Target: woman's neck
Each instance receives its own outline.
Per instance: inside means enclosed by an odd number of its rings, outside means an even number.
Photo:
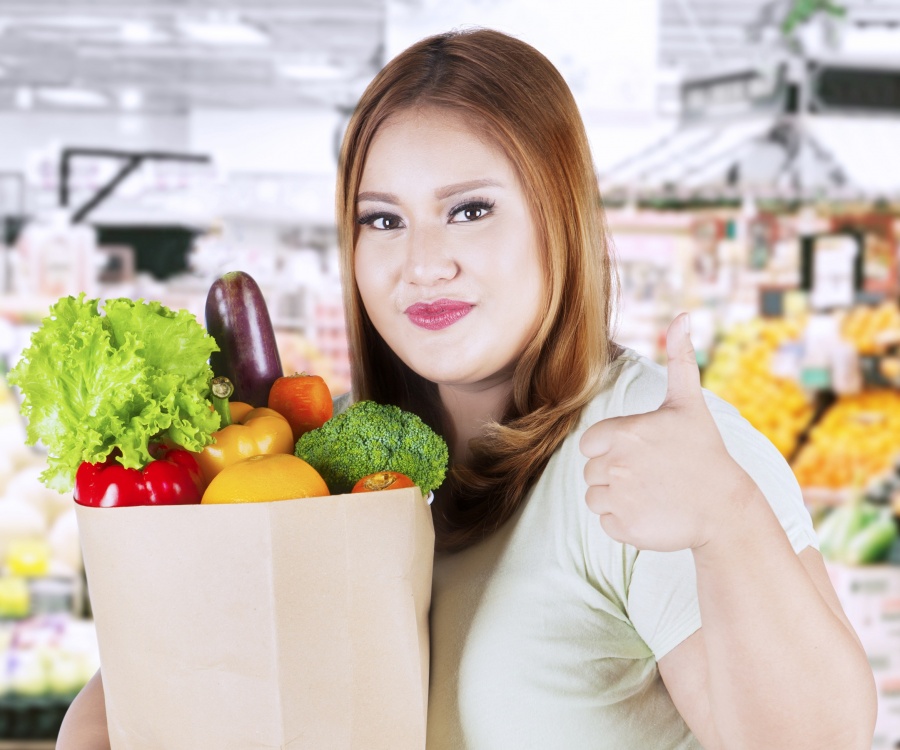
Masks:
[[[479,384],[471,386],[453,386],[439,385],[438,389],[443,406],[450,419],[453,432],[449,442],[451,464],[466,464],[469,457],[468,445],[470,440],[479,437],[482,433],[485,423],[501,419],[507,406],[512,388],[511,378],[492,384]]]

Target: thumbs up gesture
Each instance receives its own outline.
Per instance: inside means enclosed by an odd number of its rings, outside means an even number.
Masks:
[[[753,485],[752,480],[729,454],[704,397],[695,353],[690,339],[689,318],[683,313],[672,322],[667,333],[668,377],[666,398],[655,412],[605,419],[587,428],[580,442],[580,450],[588,459],[583,473],[588,486],[585,499],[589,508],[596,513],[605,532],[614,539],[645,550],[668,551],[701,547],[738,514],[732,513]]]

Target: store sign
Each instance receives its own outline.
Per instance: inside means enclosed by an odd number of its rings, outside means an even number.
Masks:
[[[900,114],[900,71],[882,68],[851,66],[843,66],[819,63],[810,70],[811,107],[814,111],[823,113],[845,111],[880,112]]]
[[[681,86],[682,117],[689,120],[728,115],[765,112],[783,112],[787,108],[788,98],[787,71],[783,64],[769,71],[762,69],[751,69],[730,74],[686,81]]]
[[[832,231],[853,234],[861,238],[863,258],[863,267],[862,291],[870,301],[896,297],[898,293],[898,273],[897,240],[895,234],[895,219],[889,214],[877,214],[849,215],[832,218]]]
[[[862,285],[862,256],[859,238],[852,234],[833,233],[804,238],[803,244],[802,273],[802,288],[810,293],[810,305],[813,310],[825,311],[836,308],[847,308],[852,306]]]

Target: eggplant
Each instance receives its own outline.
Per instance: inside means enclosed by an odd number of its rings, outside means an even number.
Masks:
[[[275,380],[284,374],[269,313],[260,288],[252,277],[241,271],[233,271],[224,274],[213,283],[208,293],[205,310],[207,332],[212,335],[221,350],[210,355],[210,363],[214,376],[226,376],[234,386],[233,400],[247,403],[255,407],[267,406],[269,392]]]

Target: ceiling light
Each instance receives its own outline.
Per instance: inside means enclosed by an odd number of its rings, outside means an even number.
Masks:
[[[263,46],[270,44],[270,40],[268,36],[259,30],[238,21],[217,20],[207,22],[179,21],[178,27],[182,34],[199,43],[215,45]]]
[[[341,68],[331,63],[319,62],[303,62],[279,65],[278,70],[279,74],[283,77],[298,80],[334,80],[342,78],[346,76],[346,72]]]
[[[56,105],[72,107],[84,107],[91,108],[104,106],[108,104],[107,98],[99,92],[87,89],[69,88],[43,88],[38,90],[38,97],[45,102]]]
[[[17,108],[25,110],[31,109],[34,103],[34,94],[31,88],[27,87],[19,87],[15,93],[15,103]]]
[[[121,109],[128,111],[134,111],[138,110],[142,107],[144,100],[143,92],[135,88],[128,88],[119,92],[118,99]]]
[[[120,34],[121,38],[124,42],[138,44],[144,44],[167,41],[168,36],[159,29],[148,23],[128,21],[120,24]]]

